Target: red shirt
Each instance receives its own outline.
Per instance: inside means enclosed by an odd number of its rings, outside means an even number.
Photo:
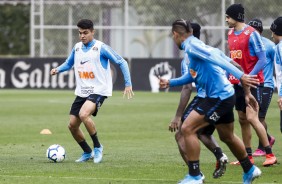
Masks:
[[[251,72],[258,61],[258,57],[256,56],[252,56],[250,55],[249,44],[250,34],[256,30],[252,26],[247,26],[243,32],[241,34],[237,35],[234,34],[234,29],[231,29],[228,34],[228,42],[230,53],[230,57],[241,66],[245,74],[249,74]],[[240,81],[233,76],[231,74],[229,77],[229,81],[233,84],[238,84],[239,82]],[[257,74],[260,82],[261,83],[265,82],[264,81],[262,70]]]

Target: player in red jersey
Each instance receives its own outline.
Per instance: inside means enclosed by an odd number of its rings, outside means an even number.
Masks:
[[[251,91],[257,100],[260,105],[261,101],[261,98],[264,79],[262,70],[266,63],[266,55],[264,46],[260,36],[255,30],[254,28],[244,23],[244,7],[240,4],[233,4],[227,8],[226,13],[226,21],[228,25],[231,29],[228,34],[228,44],[231,58],[241,66],[245,74],[257,75],[260,82],[260,85],[255,88],[251,88]],[[253,127],[266,152],[266,159],[263,165],[265,166],[269,166],[277,163],[277,159],[273,153],[267,137],[266,131],[264,127],[260,122],[258,116],[248,117],[248,110],[246,113],[246,106],[243,88],[242,88],[237,79],[232,76],[229,76],[229,80],[234,85],[236,97],[236,102],[235,106],[238,113],[242,134],[243,141],[245,145],[246,150],[250,159],[254,163],[252,156],[251,141],[251,126]],[[238,160],[237,162],[233,162],[230,164],[239,164]]]

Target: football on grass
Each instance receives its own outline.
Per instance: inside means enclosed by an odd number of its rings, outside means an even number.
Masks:
[[[46,152],[46,156],[50,161],[55,162],[62,162],[65,158],[65,150],[61,145],[57,144],[54,144],[52,145],[48,148]]]

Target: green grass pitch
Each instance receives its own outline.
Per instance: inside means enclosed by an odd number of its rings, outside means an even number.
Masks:
[[[174,138],[174,134],[168,131],[168,125],[175,112],[179,99],[180,93],[176,92],[155,94],[148,92],[136,92],[132,100],[122,99],[122,91],[115,91],[112,97],[108,98],[104,103],[98,114],[94,119],[98,129],[98,135],[104,147],[104,156],[102,164],[95,164],[90,161],[83,163],[75,163],[74,160],[78,158],[82,152],[80,148],[75,142],[67,128],[69,116],[68,115],[70,106],[75,97],[72,90],[2,90],[0,92],[0,184],[47,184],[51,183],[70,184],[83,184],[87,183],[98,184],[157,184],[176,183],[186,175],[187,169],[180,157]],[[226,174],[221,179],[213,179],[212,175],[215,165],[215,158],[206,148],[202,146],[200,162],[202,171],[206,177],[205,183],[242,183],[242,170],[240,166],[228,165]],[[276,141],[273,150],[277,157],[279,162],[282,158],[282,144],[279,123],[279,112],[276,101],[278,94],[274,95],[267,117],[269,132],[276,137]],[[262,177],[253,183],[282,183],[282,168],[280,164],[266,168],[262,167],[263,158],[255,158],[256,163],[263,172]],[[50,163],[45,156],[46,149],[52,144],[61,144],[66,150],[67,155],[64,163]],[[228,156],[230,161],[234,161],[234,157],[225,145],[219,141],[217,133],[214,134],[225,152]],[[46,128],[50,129],[53,135],[41,135],[40,131]],[[236,119],[235,126],[236,133],[241,137],[239,124]],[[257,145],[257,137],[253,132],[253,151]],[[87,141],[91,144],[90,138],[83,125],[82,127]]]

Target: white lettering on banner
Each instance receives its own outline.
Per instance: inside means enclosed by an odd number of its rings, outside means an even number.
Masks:
[[[32,68],[32,64],[28,64],[23,61],[19,61],[17,62],[16,62],[12,69],[11,76],[11,81],[13,85],[17,88],[23,88],[27,87],[34,88],[58,88],[56,87],[63,88],[67,87],[72,89],[75,85],[74,73],[73,70],[67,71],[69,72],[58,73],[60,74],[54,76],[50,76],[51,65],[53,68],[58,66],[58,63],[54,62],[52,63],[48,63],[43,65],[44,69],[36,68],[30,71],[30,68]],[[0,79],[5,81],[5,77],[1,77],[1,70],[0,72]],[[3,89],[2,83],[4,83],[0,81],[1,83],[0,87],[2,87]],[[66,81],[67,79],[68,77],[68,81]]]
[[[18,76],[20,80],[18,80],[15,76],[15,71],[18,67],[19,68],[25,71],[26,69],[27,71],[30,67],[31,66],[22,61],[20,61],[16,63],[13,68],[11,74],[11,81],[16,88],[23,88],[27,86],[28,84],[28,80],[27,82],[29,75],[29,74],[25,72],[26,73],[20,73]]]
[[[6,72],[2,69],[0,69],[0,88],[4,88],[6,86],[5,81]]]
[[[42,84],[42,71],[40,69],[36,69],[34,70],[30,73],[30,77],[29,84],[31,88],[41,88]]]

